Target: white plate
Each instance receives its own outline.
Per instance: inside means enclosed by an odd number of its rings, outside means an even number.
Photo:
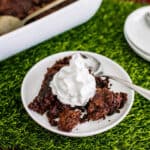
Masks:
[[[150,62],[150,55],[149,55],[145,53],[134,45],[132,44],[125,30],[124,31],[124,35],[126,39],[126,40],[132,49],[141,57],[146,60]]]
[[[64,132],[57,129],[57,127],[53,127],[50,125],[46,116],[43,116],[33,111],[28,108],[28,104],[33,101],[33,99],[38,93],[40,89],[42,81],[46,72],[47,67],[49,67],[53,65],[56,61],[57,60],[66,56],[71,55],[75,53],[82,53],[91,55],[96,58],[100,60],[103,66],[104,70],[104,72],[113,75],[120,77],[130,82],[131,82],[131,80],[127,73],[117,64],[111,60],[101,55],[95,53],[78,51],[78,52],[69,51],[71,52],[64,52],[53,55],[46,58],[42,60],[31,68],[25,77],[23,81],[21,91],[22,101],[24,106],[26,110],[33,120],[37,122],[40,125],[48,130],[62,135],[74,137],[80,137],[91,136],[106,131],[115,126],[121,121],[123,120],[130,110],[132,106],[134,99],[134,92],[130,89],[114,81],[111,81],[112,85],[112,90],[120,92],[126,92],[128,95],[128,100],[124,107],[121,109],[120,113],[113,114],[112,116],[107,116],[105,120],[101,119],[97,121],[91,121],[81,124],[80,124],[70,132]]]
[[[145,20],[145,16],[146,12],[150,11],[150,6],[146,6],[141,8],[140,8],[136,10],[128,16],[125,22],[125,26],[124,27],[129,39],[134,43],[134,45],[140,49],[144,52],[150,55],[150,27]]]

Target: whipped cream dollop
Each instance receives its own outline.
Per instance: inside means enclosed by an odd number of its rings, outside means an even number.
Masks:
[[[52,89],[53,94],[56,95],[59,100],[64,104],[68,104],[72,106],[72,107],[77,106],[85,106],[90,99],[91,98],[95,95],[96,89],[96,82],[94,76],[93,76],[90,74],[86,64],[86,59],[84,59],[80,54],[76,54],[72,56],[69,66],[66,66],[60,69],[60,71],[55,74],[52,81],[50,82],[50,86]]]

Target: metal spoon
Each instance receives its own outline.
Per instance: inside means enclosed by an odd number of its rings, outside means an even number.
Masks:
[[[145,98],[149,100],[150,100],[150,90],[142,88],[142,87],[136,85],[129,82],[125,80],[115,76],[109,75],[103,73],[100,61],[98,60],[94,57],[90,55],[86,55],[88,54],[84,55],[88,58],[85,59],[94,60],[94,62],[95,66],[92,67],[95,67],[92,71],[95,76],[98,76],[107,77],[118,82],[131,89],[135,91],[141,95]]]
[[[146,12],[145,16],[145,20],[148,25],[150,26],[150,12]]]
[[[5,16],[0,16],[0,35],[7,33],[16,29],[23,26],[25,24],[30,20],[35,17],[52,8],[66,1],[67,0],[56,0],[52,2],[53,3],[48,4],[42,8],[36,11],[30,15],[25,18],[26,19],[20,20],[19,18],[12,16],[7,15]]]

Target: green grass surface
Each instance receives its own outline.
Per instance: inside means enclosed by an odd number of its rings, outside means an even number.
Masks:
[[[8,59],[0,63],[0,149],[6,150],[9,149],[42,150],[56,149],[71,150],[81,150],[85,149],[92,150],[150,150],[150,102],[136,93],[134,104],[128,116],[118,125],[112,129],[104,133],[92,137],[80,138],[74,138],[64,137],[50,132],[36,124],[28,115],[23,107],[21,100],[20,91],[22,80],[29,69],[36,63],[45,57],[55,53],[63,51],[80,49],[81,50],[97,52],[110,58],[119,64],[128,72],[134,83],[150,89],[150,64],[139,57],[133,52],[126,42],[123,35],[123,27],[125,19],[129,13],[140,6],[140,4],[135,4],[131,2],[117,2],[117,0],[104,0],[102,6],[94,17],[90,21],[83,25],[56,37],[32,48]]]

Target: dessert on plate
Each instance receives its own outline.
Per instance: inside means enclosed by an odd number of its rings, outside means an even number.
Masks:
[[[100,119],[104,119],[108,115],[112,115],[115,113],[119,113],[120,109],[123,107],[127,100],[127,94],[122,92],[113,92],[111,89],[110,83],[108,78],[103,78],[98,76],[94,76],[94,75],[89,68],[90,64],[86,57],[81,54],[73,54],[75,55],[68,56],[56,61],[56,62],[53,66],[48,68],[41,86],[41,88],[38,94],[28,106],[32,110],[42,115],[46,113],[49,123],[53,126],[57,126],[59,130],[69,132],[79,124],[89,121],[95,121]]]
[[[7,15],[18,17],[18,18],[23,19],[37,10],[48,4],[53,2],[54,1],[58,1],[56,0],[0,0],[0,16]],[[65,6],[70,4],[75,1],[78,1],[76,0],[66,0],[66,1],[47,11],[41,15],[35,18],[37,19],[42,17],[55,11],[56,11],[61,8],[65,7]]]

